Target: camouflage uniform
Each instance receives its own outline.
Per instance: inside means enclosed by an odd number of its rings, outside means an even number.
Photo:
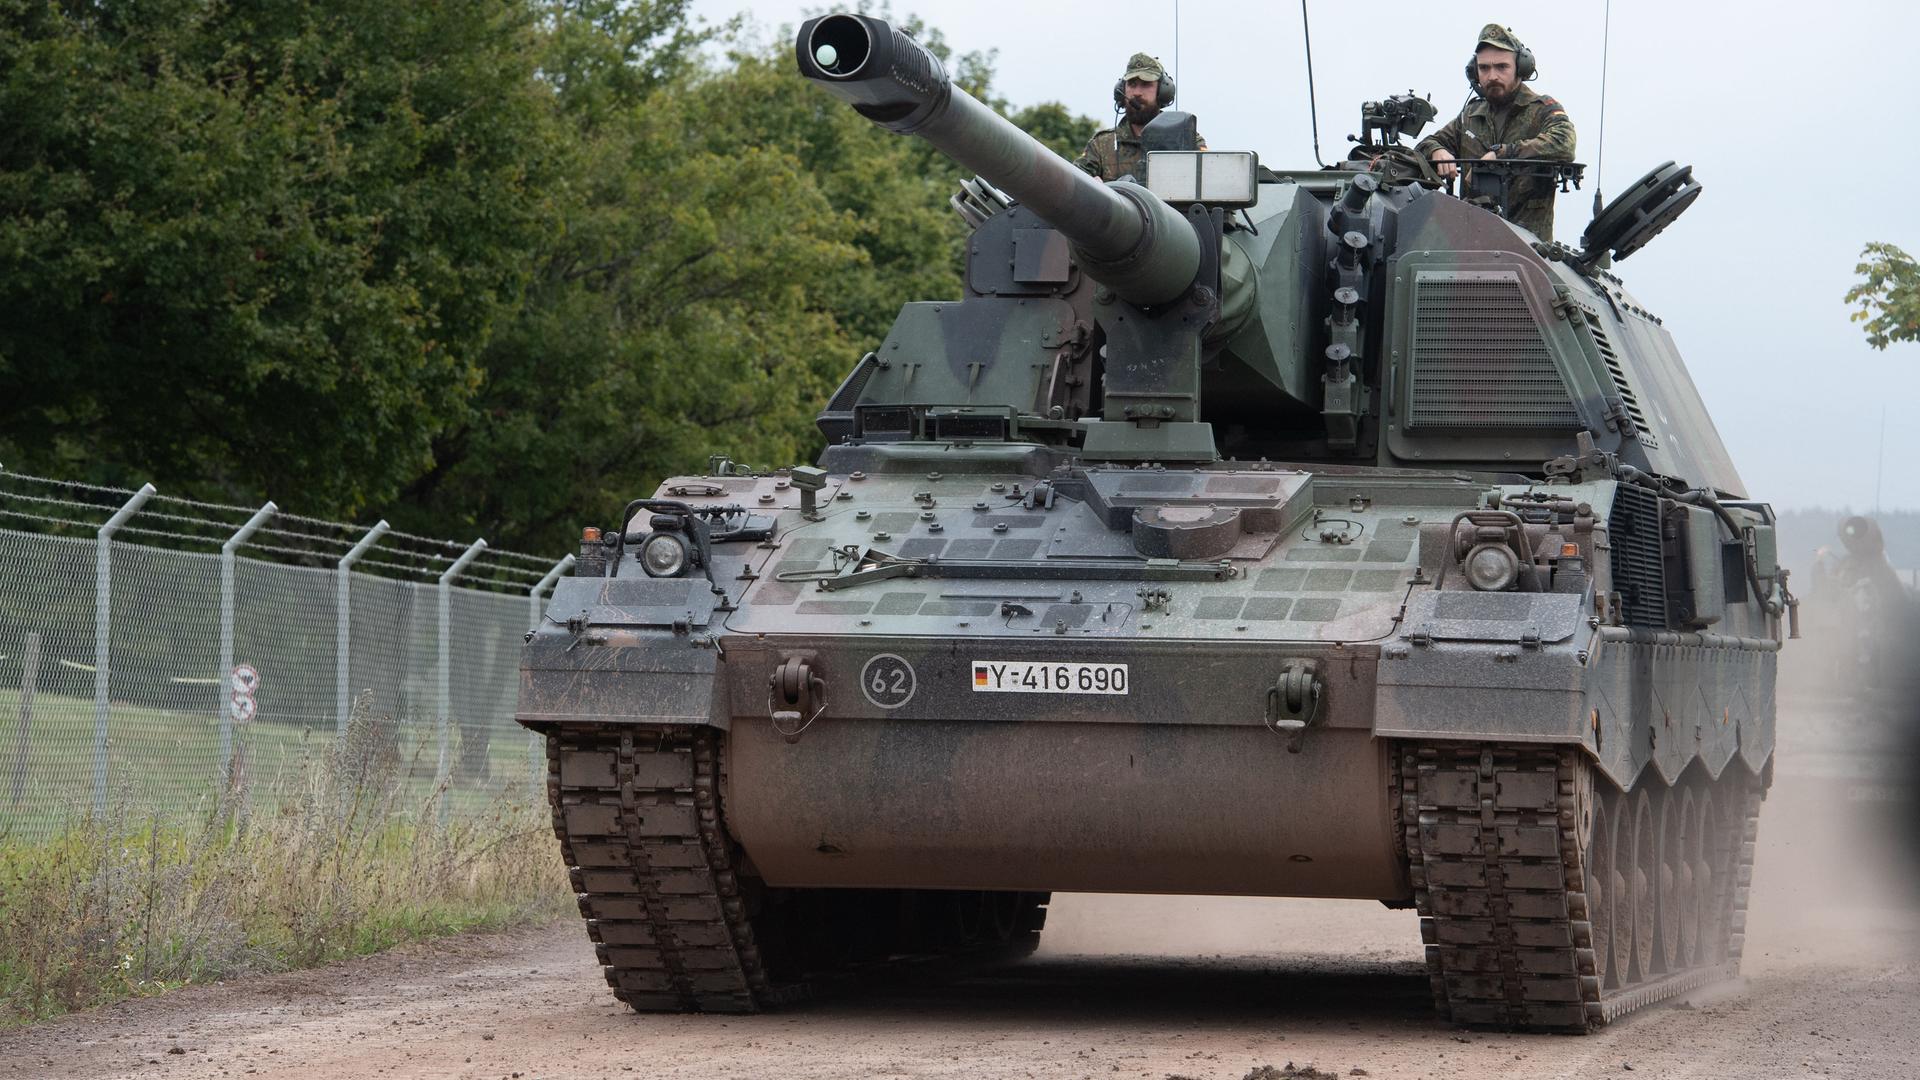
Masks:
[[[1577,143],[1574,125],[1558,101],[1520,84],[1506,104],[1498,107],[1483,98],[1476,98],[1459,116],[1417,144],[1416,151],[1429,158],[1434,148],[1447,148],[1463,167],[1492,150],[1497,158],[1537,158],[1572,161]],[[1509,206],[1509,218],[1543,240],[1551,240],[1556,185],[1548,178],[1516,178]],[[1499,27],[1491,25],[1484,30],[1480,43],[1517,52],[1520,43]]]
[[[1139,136],[1133,130],[1131,123],[1122,115],[1113,127],[1096,133],[1088,142],[1082,154],[1074,163],[1083,170],[1108,182],[1130,175],[1140,178],[1143,174],[1145,152]],[[1136,53],[1129,62],[1123,81],[1137,78],[1155,80],[1165,77],[1165,71],[1158,61],[1143,53]],[[1197,137],[1195,149],[1206,150],[1205,139]]]

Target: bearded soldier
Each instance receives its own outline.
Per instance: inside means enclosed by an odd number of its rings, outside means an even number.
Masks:
[[[1117,115],[1115,125],[1094,135],[1076,163],[1082,169],[1106,182],[1126,176],[1141,177],[1145,156],[1140,135],[1145,126],[1173,102],[1175,93],[1174,81],[1159,60],[1145,53],[1137,53],[1132,56],[1122,77],[1114,83],[1113,96]],[[1195,150],[1206,150],[1205,140],[1196,136]]]
[[[1443,179],[1455,176],[1460,160],[1522,158],[1572,161],[1576,144],[1575,126],[1555,98],[1537,93],[1523,83],[1536,75],[1533,54],[1509,29],[1490,23],[1483,28],[1467,72],[1476,96],[1454,120],[1418,143],[1416,149],[1430,158]],[[1555,185],[1548,177],[1516,176],[1508,200],[1508,218],[1544,240],[1551,240]]]

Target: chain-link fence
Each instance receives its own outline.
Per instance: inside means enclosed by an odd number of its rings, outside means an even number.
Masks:
[[[381,522],[370,529],[287,514],[271,503],[256,510],[168,497],[147,487],[136,492],[0,473],[0,838],[41,839],[108,808],[183,817],[235,806],[254,814],[304,794],[313,769],[349,744],[364,766],[401,779],[391,813],[447,815],[482,806],[512,788],[530,792],[543,781],[538,745],[513,722],[519,647],[544,594],[567,561],[399,533]]]

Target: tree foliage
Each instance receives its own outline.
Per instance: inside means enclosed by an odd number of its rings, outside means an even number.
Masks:
[[[1845,302],[1857,306],[1850,316],[1851,321],[1863,323],[1870,344],[1877,349],[1885,349],[1890,343],[1898,341],[1920,341],[1920,265],[1900,248],[1888,243],[1868,243],[1862,251],[1862,261],[1854,270],[1862,279],[1847,292]]]
[[[0,461],[8,466],[251,502],[270,497],[300,512],[346,516],[373,510],[416,532],[484,534],[499,545],[554,547],[670,473],[699,467],[711,452],[766,466],[799,463],[818,450],[811,416],[860,352],[877,344],[902,301],[958,294],[962,227],[946,205],[961,172],[922,143],[880,130],[798,78],[785,45],[712,50],[731,28],[697,24],[685,0],[450,0],[437,4],[237,5],[210,0],[0,0],[0,372]],[[1055,104],[1012,114],[1055,148],[1072,154],[1094,127]],[[992,54],[952,57],[937,32],[907,20],[968,88],[991,103]]]
[[[493,324],[520,302],[526,250],[557,223],[546,198],[557,152],[541,90],[525,75],[535,36],[531,11],[482,0],[413,5],[351,0],[325,5],[9,0],[0,42],[0,354],[0,447],[8,464],[111,479],[166,479],[174,489],[272,491],[324,512],[349,512],[392,491],[429,464],[429,439],[481,382],[480,355]]]

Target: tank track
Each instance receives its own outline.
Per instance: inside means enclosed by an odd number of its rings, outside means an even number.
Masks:
[[[1686,828],[1699,859],[1686,859],[1687,841],[1669,858],[1658,835],[1648,841],[1653,873],[1609,873],[1611,888],[1597,884],[1592,863],[1614,866],[1615,836],[1595,826],[1616,820],[1626,803],[1639,808],[1641,792],[1601,792],[1581,750],[1553,747],[1407,744],[1399,752],[1396,815],[1402,825],[1435,1003],[1441,1017],[1466,1025],[1585,1034],[1636,1010],[1737,973],[1762,791],[1730,768],[1718,782],[1696,784],[1691,793],[1726,801],[1728,809],[1702,829]],[[1658,793],[1663,814],[1672,798],[1683,823],[1694,803],[1684,784]],[[1681,950],[1680,913],[1693,904],[1695,941]],[[1625,907],[1633,926],[1615,927],[1610,916]]]
[[[547,734],[548,790],[555,830],[587,930],[614,996],[638,1011],[743,1013],[774,1007],[807,997],[828,976],[868,977],[929,958],[996,958],[1030,951],[1044,922],[1046,893],[990,894],[769,889],[737,869],[720,806],[721,734],[710,728],[639,728],[629,725],[568,725]],[[917,925],[874,932],[893,914]],[[972,929],[957,928],[970,915],[977,917]]]
[[[714,740],[708,732],[626,728],[570,728],[548,737],[548,784],[554,826],[589,935],[617,998],[640,1010],[754,1011],[772,994],[719,824]]]

